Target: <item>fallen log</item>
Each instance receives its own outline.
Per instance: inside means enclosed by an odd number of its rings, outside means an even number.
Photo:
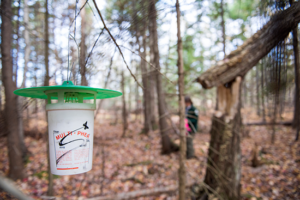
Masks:
[[[280,122],[274,122],[276,123],[270,122],[256,122],[246,123],[243,125],[250,126],[256,126],[271,125],[279,125],[290,126],[292,125],[292,121],[284,121]]]
[[[4,191],[16,198],[22,200],[32,200],[34,199],[29,196],[28,196],[22,192],[22,191],[18,189],[14,182],[7,178],[1,175],[0,176],[0,187],[1,191]]]
[[[212,67],[200,75],[196,80],[198,82],[206,89],[226,84],[232,82],[236,77],[240,76],[242,77],[266,55],[281,41],[285,39],[292,30],[292,29],[296,27],[300,21],[300,1],[294,3],[291,7],[273,16],[269,22],[263,26],[263,28],[257,32],[234,51],[224,58],[224,60],[220,61],[213,67]]]
[[[169,186],[167,187],[157,188],[140,190],[136,191],[120,193],[116,195],[112,195],[108,196],[97,197],[86,199],[87,200],[122,200],[133,199],[141,197],[152,196],[156,196],[161,194],[172,193],[177,191],[178,190],[178,186]],[[188,188],[192,186],[192,184],[189,184],[185,186]]]

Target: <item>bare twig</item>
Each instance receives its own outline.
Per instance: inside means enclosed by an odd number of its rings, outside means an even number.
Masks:
[[[91,55],[93,50],[97,43],[104,30],[105,29],[102,29],[98,36],[98,37],[95,42],[86,60],[85,65],[86,66],[89,59]]]
[[[113,41],[117,47],[119,51],[119,53],[120,53],[125,64],[131,75],[137,83],[139,87],[140,86],[143,90],[144,89],[142,85],[140,84],[135,76],[130,69],[127,63],[121,50],[119,45],[117,43],[115,39],[107,27],[100,11],[97,5],[95,0],[93,0],[93,2],[100,17],[103,24],[104,28],[108,33]]]
[[[175,84],[174,82],[173,82],[169,79],[162,73],[161,74],[160,70],[151,63],[146,60],[147,59],[137,53],[126,47],[122,45],[119,45],[122,47],[132,52],[132,53],[137,55],[146,62],[152,67],[160,74],[167,79],[170,83]],[[149,73],[148,71],[147,73]]]
[[[80,9],[78,13],[76,14],[74,19],[73,20],[70,25],[70,29],[74,22],[77,23],[75,22],[76,20],[76,19],[80,13],[81,11],[85,6],[88,2],[88,0],[86,0],[86,1]],[[76,7],[77,5],[77,0],[76,2]],[[75,27],[76,29],[76,24]],[[76,12],[76,11],[75,10],[75,12]]]

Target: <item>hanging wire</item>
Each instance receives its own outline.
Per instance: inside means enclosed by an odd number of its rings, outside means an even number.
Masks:
[[[76,0],[75,7],[75,11],[74,15],[75,13],[74,21],[75,19],[74,30],[74,38],[76,38],[76,20],[78,15],[76,15],[77,11],[77,5],[79,0]]]
[[[71,39],[73,39],[77,47],[78,57],[78,63],[80,66],[80,55],[79,46],[75,38],[73,38],[75,37],[71,35],[73,34],[69,34],[69,39],[71,36]],[[75,63],[74,61],[71,69],[72,72],[74,66],[74,62]],[[68,72],[69,74],[69,71]]]
[[[69,83],[69,76],[68,78],[69,71],[69,67],[70,63],[69,59],[70,55],[69,50],[70,49],[69,46],[69,36],[68,37],[68,64],[67,77],[67,83]],[[70,28],[69,30],[69,34],[70,34]]]
[[[74,19],[71,23],[70,28],[69,26],[68,43],[68,63],[67,78],[67,82],[68,84],[70,79],[72,68],[73,70],[74,64],[76,62],[73,62],[71,69],[70,71],[70,43],[69,45],[70,41],[70,36],[75,42],[77,47],[78,55],[78,62],[80,65],[80,61],[79,48],[78,44],[76,40],[76,21],[77,17],[79,14],[81,10],[85,5],[86,3],[83,5],[78,14],[77,13],[77,5],[79,1],[80,0],[76,0],[75,7],[75,15]],[[74,36],[72,36],[71,32],[71,28],[74,21]]]

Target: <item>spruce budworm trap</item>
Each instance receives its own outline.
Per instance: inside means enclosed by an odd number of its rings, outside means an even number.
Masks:
[[[20,89],[14,91],[15,94],[21,96],[34,98],[47,99],[47,103],[46,108],[48,119],[49,154],[52,174],[59,175],[71,175],[83,173],[90,171],[92,169],[93,149],[94,127],[94,111],[96,108],[96,99],[103,99],[117,97],[122,95],[122,93],[118,91],[74,85],[71,81],[65,81],[61,86],[52,86],[36,87]]]

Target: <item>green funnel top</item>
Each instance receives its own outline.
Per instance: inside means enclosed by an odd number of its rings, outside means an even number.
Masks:
[[[95,88],[86,86],[82,86],[74,85],[72,81],[64,81],[62,85],[53,86],[49,86],[35,87],[19,89],[14,91],[14,94],[21,96],[35,98],[43,99],[47,99],[47,96],[45,92],[51,90],[62,90],[73,91],[74,89],[74,92],[79,91],[86,91],[86,92],[90,91],[94,93],[95,91],[96,93],[96,99],[103,99],[117,97],[122,95],[122,93],[117,91],[99,88]],[[95,97],[84,97],[84,99],[92,99]],[[58,98],[54,96],[50,98],[52,99],[56,99]]]

